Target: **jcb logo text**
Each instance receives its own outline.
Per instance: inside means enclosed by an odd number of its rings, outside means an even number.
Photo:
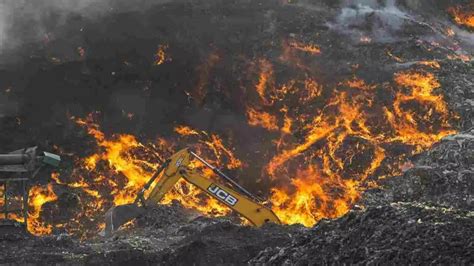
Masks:
[[[216,185],[215,184],[211,184],[208,188],[208,191],[213,194],[217,196],[218,198],[222,200],[227,204],[231,206],[235,206],[235,204],[239,201],[236,198]]]

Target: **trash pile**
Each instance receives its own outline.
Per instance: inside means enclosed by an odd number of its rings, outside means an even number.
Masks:
[[[420,264],[467,264],[472,263],[474,250],[472,237],[474,225],[473,214],[468,211],[444,208],[417,203],[394,203],[389,205],[370,207],[363,211],[353,211],[341,218],[333,221],[322,221],[309,232],[294,240],[290,245],[286,245],[276,248],[268,248],[251,260],[250,264],[266,263],[271,264],[305,265],[312,264],[384,264],[388,263],[405,264],[413,263]]]
[[[263,247],[274,247],[290,243],[294,237],[307,231],[303,226],[297,225],[291,226],[267,225],[259,229],[249,226],[243,226],[229,218],[210,218],[199,216],[175,204],[170,206],[161,206],[149,209],[145,215],[135,221],[136,224],[123,229],[110,238],[98,237],[83,242],[66,235],[61,235],[41,237],[25,236],[20,237],[16,234],[9,234],[9,237],[3,236],[0,240],[0,246],[3,251],[0,260],[4,263],[69,263],[111,265],[134,263],[141,263],[150,264],[159,262],[166,264],[182,265],[197,264],[218,264],[235,263],[242,264],[247,262],[259,254]]]

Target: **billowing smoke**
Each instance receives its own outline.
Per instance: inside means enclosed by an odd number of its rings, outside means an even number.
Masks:
[[[409,15],[398,7],[395,0],[378,1],[374,0],[350,1],[346,0],[341,11],[334,24],[330,24],[333,28],[351,36],[355,40],[374,40],[380,42],[389,42],[394,40],[394,35],[397,31],[401,30],[409,18]]]

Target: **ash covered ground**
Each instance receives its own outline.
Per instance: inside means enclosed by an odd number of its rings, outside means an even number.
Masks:
[[[412,155],[409,149],[392,147],[390,156],[407,153],[410,164],[399,174],[377,178],[390,172],[374,172],[367,180],[377,180],[377,187],[367,189],[344,216],[334,219],[322,219],[312,227],[297,225],[267,225],[259,229],[243,225],[233,216],[210,218],[182,207],[179,203],[152,208],[132,225],[108,239],[94,234],[83,238],[59,229],[46,236],[35,236],[9,228],[0,235],[1,263],[142,264],[322,264],[362,263],[474,264],[474,183],[474,72],[473,68],[474,34],[471,28],[455,23],[446,10],[453,5],[466,5],[470,1],[363,1],[360,6],[348,4],[343,1],[284,2],[278,1],[212,1],[177,1],[152,4],[143,2],[110,4],[106,1],[73,8],[70,12],[49,7],[46,15],[12,19],[14,27],[7,35],[12,44],[3,40],[0,73],[0,142],[3,152],[38,144],[46,150],[59,148],[66,153],[89,153],[87,133],[71,121],[71,117],[85,117],[91,112],[100,111],[103,115],[101,127],[105,133],[129,133],[145,138],[154,138],[157,132],[168,135],[176,124],[188,124],[203,130],[230,129],[244,151],[265,150],[270,145],[254,141],[253,134],[265,139],[266,132],[247,130],[236,113],[244,108],[246,99],[239,90],[251,79],[240,74],[247,65],[247,58],[254,59],[264,55],[269,58],[280,56],[281,39],[293,38],[316,44],[322,49],[317,61],[302,59],[302,63],[317,73],[320,82],[329,87],[356,74],[369,84],[386,82],[395,72],[406,70],[424,60],[435,60],[441,67],[432,69],[441,85],[437,92],[443,96],[450,110],[455,133],[445,137],[424,152]],[[70,190],[57,185],[56,194],[62,193],[59,202],[42,209],[41,218],[49,223],[66,223],[80,207]],[[172,57],[157,58],[156,48],[165,42]],[[213,66],[213,52],[224,62],[215,68],[198,67],[203,62]],[[48,7],[47,0],[27,5],[26,11]],[[260,167],[248,167],[247,176],[260,176]],[[62,175],[67,175],[74,166],[66,160]],[[152,63],[160,59],[173,61],[156,68]],[[390,101],[394,96],[378,95],[377,101]],[[250,178],[239,180],[247,187],[254,186]],[[287,74],[288,70],[276,68],[275,72]],[[297,77],[302,67],[291,70]],[[50,179],[44,178],[37,182],[46,184]],[[453,38],[445,28],[455,31]],[[211,76],[204,79],[195,72]],[[126,119],[128,114],[133,114],[133,119]],[[42,26],[33,28],[32,22]],[[265,181],[256,186],[265,187]]]

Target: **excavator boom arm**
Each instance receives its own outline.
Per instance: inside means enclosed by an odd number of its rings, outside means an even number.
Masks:
[[[143,209],[136,204],[139,202],[146,206],[151,206],[159,204],[167,192],[182,178],[189,182],[238,213],[255,225],[259,227],[268,222],[280,223],[278,217],[274,214],[272,210],[260,203],[258,199],[227,176],[198,156],[197,158],[202,162],[220,176],[230,183],[234,185],[235,190],[223,184],[214,182],[203,176],[195,169],[189,167],[193,156],[197,156],[187,149],[183,149],[174,154],[163,164],[139,193],[134,203],[116,206],[108,210],[105,215],[105,220],[106,226],[103,233],[107,236],[110,235],[122,225],[144,213]],[[145,197],[145,192],[152,186],[153,186],[149,194]],[[243,192],[238,192],[236,189],[240,189]],[[159,179],[155,182],[158,177]]]
[[[280,223],[278,217],[268,208],[259,203],[258,203],[230,188],[224,185],[213,182],[207,178],[204,177],[196,171],[194,170],[183,169],[180,175],[187,181],[204,191],[212,197],[218,200],[247,219],[254,225],[259,227],[268,222]]]
[[[185,166],[189,166],[191,159],[191,155],[187,149],[184,149],[177,152],[170,157],[165,163],[165,167],[161,169],[164,171],[161,176],[153,188],[145,201],[146,205],[153,205],[158,204],[167,192],[178,182],[180,178],[179,171],[180,167]]]

